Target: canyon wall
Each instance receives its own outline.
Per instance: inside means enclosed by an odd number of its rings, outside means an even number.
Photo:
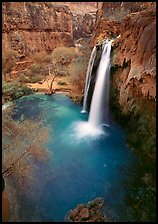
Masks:
[[[114,51],[113,66],[117,67],[118,69],[114,75],[115,77],[115,83],[120,92],[120,97],[119,102],[123,109],[124,107],[124,112],[130,110],[133,104],[133,97],[139,98],[142,97],[145,99],[156,101],[156,22],[155,11],[151,10],[146,10],[127,16],[124,21],[120,38],[116,41],[116,45],[114,45]]]
[[[63,5],[59,5],[52,2],[3,2],[2,7],[2,48],[3,52],[9,49],[17,50],[19,54],[24,55],[40,51],[52,51],[55,47],[62,46],[67,46],[69,47],[74,46],[73,36],[73,16],[71,12],[67,6]]]
[[[96,16],[97,6],[96,2],[65,2],[65,3],[70,9],[73,15],[73,36],[75,40],[79,40],[77,39],[88,37],[92,35],[95,25],[96,20]]]
[[[73,35],[75,40],[89,36],[91,36],[95,26],[95,24],[96,17],[95,13],[87,13],[83,15],[82,14],[78,14],[74,15],[73,31]]]
[[[100,3],[97,14],[97,21],[96,25],[91,41],[91,48],[95,44],[103,39],[107,38],[116,37],[119,35],[121,36],[115,40],[113,44],[112,57],[112,73],[113,78],[112,81],[112,85],[116,87],[119,91],[119,102],[121,106],[124,113],[126,113],[132,109],[133,105],[135,105],[135,99],[148,99],[153,102],[156,102],[156,7],[155,3],[141,3],[137,4],[131,3],[111,4],[111,13],[113,11],[117,12],[112,15],[116,17],[107,16],[107,8],[110,13],[110,3],[106,2],[107,3]],[[122,14],[122,19],[121,17],[121,13],[117,15],[122,9],[128,14],[126,15]],[[112,7],[113,4],[116,7]]]

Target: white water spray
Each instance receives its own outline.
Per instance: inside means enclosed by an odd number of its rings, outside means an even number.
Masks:
[[[105,129],[103,129],[103,125],[109,127],[109,88],[110,74],[111,60],[110,56],[111,50],[111,44],[113,40],[109,41],[104,41],[102,45],[102,53],[100,62],[97,70],[95,87],[94,90],[91,103],[90,110],[89,118],[88,122],[76,122],[73,127],[72,129],[74,134],[78,140],[82,139],[83,140],[92,139],[94,140],[100,138],[100,136],[109,136],[109,131],[105,132]],[[87,84],[90,77],[90,75],[88,74],[86,82]],[[88,90],[89,89],[85,88],[86,89],[85,93],[88,94]],[[85,85],[88,87],[88,84]]]
[[[109,86],[110,72],[111,62],[110,58],[111,46],[112,40],[110,41],[104,41],[102,47],[103,49],[99,66],[97,72],[97,78],[95,86],[93,95],[90,109],[90,113],[88,122],[92,127],[96,128],[100,128],[101,125],[104,125],[109,126]]]
[[[84,93],[83,108],[81,112],[84,113],[86,113],[88,109],[87,106],[87,100],[90,84],[91,80],[92,72],[94,61],[96,57],[96,46],[94,46],[94,47],[91,54],[89,61],[87,72],[86,76],[86,80]]]

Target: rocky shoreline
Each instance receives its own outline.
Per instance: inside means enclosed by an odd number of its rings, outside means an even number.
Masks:
[[[86,204],[79,204],[66,215],[65,220],[65,221],[70,222],[107,222],[109,221],[108,217],[104,214],[103,209],[105,202],[104,204],[104,200],[102,197],[98,197],[93,200],[90,201]]]
[[[53,82],[52,89],[52,94],[57,93],[63,93],[70,97],[73,101],[77,103],[81,103],[83,98],[83,92],[77,90],[73,84],[71,82],[69,77],[67,76],[65,77],[56,77],[55,81]],[[35,83],[28,83],[27,86],[35,92],[39,93],[43,93],[48,94],[49,90],[49,88],[52,78],[50,77],[46,78],[41,82]]]

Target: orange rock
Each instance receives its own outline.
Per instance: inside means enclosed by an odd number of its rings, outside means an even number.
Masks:
[[[80,211],[79,216],[82,218],[80,219],[88,218],[90,214],[89,211],[89,209],[88,208],[84,208]]]
[[[51,2],[39,2],[35,3],[27,2],[3,2],[2,11],[3,15],[3,19],[2,28],[3,32],[2,37],[2,43],[3,52],[7,50],[10,46],[21,54],[24,55],[29,55],[32,51],[32,53],[40,51],[52,51],[55,47],[62,46],[74,46],[74,43],[72,35],[73,21],[73,16],[68,7],[62,5],[58,6]]]

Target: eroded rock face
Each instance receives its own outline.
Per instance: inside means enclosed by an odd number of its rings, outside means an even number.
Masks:
[[[151,10],[139,12],[127,16],[124,22],[122,29],[121,36],[118,40],[117,45],[114,49],[114,53],[113,64],[119,66],[120,70],[115,74],[115,83],[120,91],[120,104],[124,109],[124,113],[131,109],[131,101],[134,96],[146,98],[153,100],[156,100],[156,32],[155,11]]]
[[[148,9],[154,8],[156,7],[156,3],[154,2],[98,2],[97,5],[97,20],[99,20],[101,18],[105,17],[110,20],[121,20],[123,16],[127,15],[127,14],[136,12]]]
[[[74,43],[72,35],[73,23],[73,18],[72,14],[67,6],[57,5],[55,3],[43,2],[7,2],[3,2],[2,7],[2,43],[3,51],[7,50],[9,47],[14,50],[18,51],[19,53],[27,55],[32,52],[42,51],[44,50],[48,51],[52,51],[55,47],[62,46],[74,46]]]
[[[95,26],[96,14],[94,13],[87,13],[83,15],[81,14],[74,15],[73,32],[74,39],[77,39],[75,40],[89,36],[91,36],[93,32]]]
[[[105,39],[115,37],[119,35],[120,31],[120,24],[116,21],[110,21],[104,18],[102,18],[98,20],[95,26],[95,27],[91,40],[90,44],[91,48],[102,40]]]

